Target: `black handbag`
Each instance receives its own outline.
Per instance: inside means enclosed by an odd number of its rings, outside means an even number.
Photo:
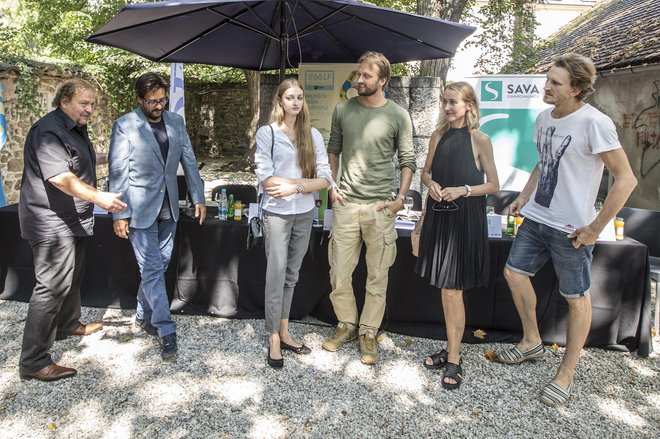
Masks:
[[[264,242],[264,233],[263,222],[261,218],[257,216],[250,219],[248,226],[247,249],[250,249],[263,246]]]
[[[259,194],[258,201],[258,215],[249,219],[247,241],[246,246],[248,250],[256,247],[260,247],[264,245],[265,238],[262,209],[263,194]],[[271,159],[273,155],[274,139],[274,131],[271,125],[272,142],[271,145]]]

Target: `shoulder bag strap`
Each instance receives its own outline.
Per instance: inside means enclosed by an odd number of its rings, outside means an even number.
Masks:
[[[258,212],[258,216],[261,220],[263,217],[262,208],[264,197],[264,195],[262,191],[259,195],[258,203],[259,203]],[[273,127],[269,123],[269,125],[271,132],[271,160],[273,160],[274,142],[274,131]]]

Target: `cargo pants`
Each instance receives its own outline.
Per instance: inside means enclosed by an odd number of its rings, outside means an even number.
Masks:
[[[330,297],[338,321],[359,326],[359,334],[363,335],[370,331],[377,332],[384,316],[389,269],[396,259],[396,243],[395,214],[386,208],[377,210],[379,203],[361,204],[344,201],[344,206],[337,202],[333,206],[333,221],[329,245],[330,278],[332,290]],[[352,284],[352,276],[359,259],[363,241],[366,246],[366,257],[367,273],[365,301],[361,315],[359,316]]]

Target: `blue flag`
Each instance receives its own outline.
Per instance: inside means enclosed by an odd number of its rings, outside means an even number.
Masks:
[[[5,115],[2,95],[3,89],[1,81],[0,82],[0,152],[7,140],[6,120]],[[0,207],[4,207],[6,204],[5,198],[2,181],[2,175],[0,171]]]

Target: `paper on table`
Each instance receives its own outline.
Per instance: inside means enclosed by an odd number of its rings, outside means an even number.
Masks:
[[[410,210],[408,214],[406,216],[406,212],[405,209],[398,212],[397,213],[397,220],[400,220],[408,222],[412,221],[415,222],[419,220],[421,216],[421,211],[418,211]]]
[[[490,214],[492,215],[487,215],[488,231],[488,237],[491,238],[493,237],[500,238],[502,237],[502,215]]]
[[[396,229],[407,230],[413,230],[415,226],[416,222],[412,221],[401,220],[397,219],[395,223],[395,227]]]

